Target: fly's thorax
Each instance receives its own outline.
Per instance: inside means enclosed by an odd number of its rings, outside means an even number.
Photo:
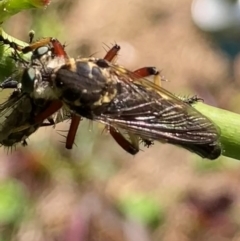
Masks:
[[[66,60],[64,56],[58,56],[54,54],[54,51],[52,46],[48,45],[44,46],[42,46],[32,51],[31,64],[31,66],[38,66],[40,70],[52,70],[60,67],[66,63]]]
[[[53,84],[53,88],[57,96],[67,104],[74,106],[82,106],[80,105],[95,106],[101,105],[104,103],[108,103],[115,97],[117,93],[116,86],[117,82],[111,79],[110,69],[108,65],[107,61],[103,60],[106,64],[104,66],[104,62],[99,65],[99,59],[93,58],[84,58],[75,60],[70,58],[69,62],[59,68],[55,69],[51,77]]]

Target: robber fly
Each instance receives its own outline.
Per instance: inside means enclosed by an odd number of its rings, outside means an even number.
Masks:
[[[131,154],[136,154],[139,149],[139,141],[143,141],[147,145],[151,145],[153,140],[157,140],[174,144],[181,146],[202,156],[211,159],[217,158],[221,153],[221,147],[219,141],[220,130],[208,119],[190,106],[190,102],[185,102],[170,93],[157,85],[143,78],[152,75],[160,76],[158,72],[154,72],[155,68],[142,68],[133,72],[110,62],[116,53],[112,50],[107,53],[104,59],[90,58],[74,59],[64,56],[64,60],[62,64],[55,64],[55,58],[40,68],[26,68],[27,73],[36,75],[36,71],[39,71],[44,83],[49,81],[52,85],[52,89],[56,98],[60,99],[72,112],[72,120],[70,128],[74,134],[69,138],[70,142],[74,139],[79,122],[81,117],[83,117],[106,124],[110,128],[110,133],[119,144]],[[37,42],[35,45],[29,46],[22,49],[23,53],[27,52],[33,48],[43,46]],[[123,130],[131,137],[127,140],[120,131]],[[45,120],[49,115],[50,111],[45,111]],[[46,91],[41,92],[45,95]]]
[[[134,136],[147,141],[155,140],[177,145],[189,150],[199,155],[204,158],[215,159],[221,155],[221,146],[219,141],[220,131],[218,127],[211,121],[192,107],[189,103],[182,100],[156,84],[143,77],[147,76],[145,72],[149,68],[143,68],[134,72],[130,71],[123,67],[110,62],[105,59],[91,58],[80,58],[76,60],[72,59],[62,66],[55,68],[50,78],[56,96],[74,113],[78,115],[94,121],[98,121],[117,130],[124,130]]]

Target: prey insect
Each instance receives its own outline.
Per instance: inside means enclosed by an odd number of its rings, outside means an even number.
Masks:
[[[0,144],[3,146],[10,147],[14,146],[19,143],[25,146],[27,143],[26,139],[32,134],[40,127],[54,125],[55,123],[53,117],[49,117],[46,121],[37,123],[33,123],[34,116],[37,115],[46,107],[47,103],[41,105],[37,105],[32,99],[29,95],[23,95],[20,91],[16,89],[10,96],[7,101],[1,104],[0,107],[1,116],[0,117],[1,121],[0,128]]]
[[[221,155],[220,130],[214,123],[191,106],[191,102],[183,101],[158,85],[146,79],[146,75],[138,73],[144,72],[147,68],[140,69],[139,71],[132,72],[121,66],[111,63],[105,59],[91,58],[80,58],[55,69],[54,70],[50,79],[53,85],[53,89],[58,98],[68,106],[71,111],[80,116],[103,123],[117,130],[121,129],[143,140],[155,140],[180,146],[199,155],[204,158],[215,159]]]
[[[62,52],[57,52],[55,45],[51,48],[48,46],[42,47],[38,45],[36,49],[32,48],[32,57],[29,63],[23,59],[20,58],[19,55],[14,56],[21,66],[21,73],[17,73],[17,75],[7,78],[0,86],[2,89],[9,88],[16,88],[7,101],[0,105],[0,120],[2,119],[0,127],[0,145],[11,147],[20,142],[24,145],[27,145],[26,139],[40,127],[44,126],[53,125],[68,118],[67,112],[63,109],[59,111],[62,106],[61,102],[57,100],[46,99],[42,98],[42,92],[47,92],[52,90],[49,87],[49,82],[42,81],[40,70],[43,64],[50,59],[62,58]],[[51,113],[44,114],[51,106],[58,110]]]

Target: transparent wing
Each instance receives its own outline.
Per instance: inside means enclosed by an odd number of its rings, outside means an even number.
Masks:
[[[94,117],[94,119],[116,127],[124,129],[138,135],[142,138],[148,138],[156,140],[164,140],[173,143],[177,143],[205,144],[217,141],[220,135],[220,130],[214,123],[191,106],[169,92],[145,78],[139,79],[133,79],[134,73],[131,72],[123,68],[113,64],[109,64],[111,68],[111,78],[118,79],[118,92],[116,96],[109,104],[105,110],[99,115]]]
[[[10,133],[14,132],[14,129],[18,128],[20,126],[25,124],[26,122],[26,118],[28,118],[32,109],[32,105],[30,99],[26,96],[18,92],[13,92],[11,96],[4,103],[0,104],[0,140],[6,139],[8,137]]]

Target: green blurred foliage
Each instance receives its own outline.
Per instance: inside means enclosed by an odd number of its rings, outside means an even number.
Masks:
[[[133,193],[129,195],[126,195],[119,200],[118,204],[120,211],[124,213],[128,218],[135,220],[145,225],[146,225],[152,229],[154,229],[158,227],[162,224],[163,224],[165,217],[164,209],[160,207],[158,202],[154,198],[149,195],[142,195],[135,193]]]
[[[28,205],[27,198],[25,195],[25,191],[23,186],[18,182],[16,180],[10,179],[11,180],[1,181],[0,184],[0,221],[1,225],[5,224],[10,224],[17,223],[22,217]]]

